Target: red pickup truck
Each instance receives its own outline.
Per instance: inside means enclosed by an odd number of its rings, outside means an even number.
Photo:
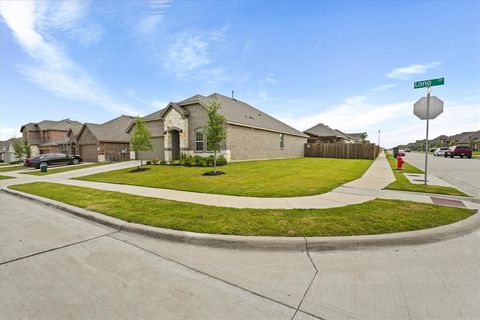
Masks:
[[[450,150],[445,151],[444,156],[447,157],[454,158],[452,157],[458,156],[462,159],[465,155],[468,158],[472,158],[472,150],[470,146],[463,146],[459,145],[461,146],[453,146],[448,149]]]

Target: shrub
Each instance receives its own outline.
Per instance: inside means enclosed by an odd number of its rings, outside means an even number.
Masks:
[[[207,167],[207,158],[202,158],[197,164],[197,166],[202,167]]]
[[[158,159],[153,159],[152,162],[152,164],[157,165],[158,165],[158,164],[160,160]]]
[[[162,160],[162,162],[161,160],[159,164],[161,165],[165,165],[168,163],[164,160]]]
[[[222,166],[227,164],[227,162],[224,156],[222,155],[220,155],[217,159],[217,165]]]
[[[146,160],[146,165],[151,165],[152,163],[149,159],[147,162]]]

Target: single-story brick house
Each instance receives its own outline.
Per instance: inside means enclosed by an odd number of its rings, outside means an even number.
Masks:
[[[344,133],[339,130],[328,127],[330,126],[320,123],[304,131],[304,133],[309,136],[308,141],[310,143],[320,142],[325,143],[354,143],[355,139],[348,134]]]
[[[72,130],[68,132],[69,145],[71,146],[73,153],[78,153],[85,162],[94,162],[121,161],[130,160],[130,135],[125,131],[130,125],[134,118],[130,116],[123,115],[102,124],[85,123],[77,134]]]
[[[68,119],[64,119],[58,121],[50,120],[46,120],[36,123],[29,123],[21,127],[20,131],[24,139],[26,139],[31,146],[32,152],[32,156],[36,156],[40,154],[49,153],[56,153],[60,152],[65,153],[70,153],[69,138],[68,140],[67,133],[71,130],[77,134],[82,126],[80,122]]]
[[[207,96],[197,95],[178,102],[171,102],[163,109],[143,117],[151,133],[153,147],[153,151],[142,155],[145,159],[176,160],[180,158],[181,153],[206,156],[212,154],[207,151],[206,135],[204,131],[208,121],[207,108],[210,102],[215,101],[221,104],[220,112],[225,118],[225,125],[226,137],[221,148],[223,154],[228,161],[235,160],[267,159],[278,158],[292,158],[304,156],[304,145],[307,141],[308,136],[301,132],[244,102],[216,93]],[[130,134],[134,127],[134,122],[126,131]]]

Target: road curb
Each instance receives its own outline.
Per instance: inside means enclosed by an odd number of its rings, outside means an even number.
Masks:
[[[102,214],[73,206],[57,201],[2,187],[1,191],[22,198],[38,202],[42,204],[102,225],[121,231],[125,231],[169,241],[180,242],[185,244],[229,249],[246,250],[289,251],[315,252],[341,250],[356,250],[364,248],[381,247],[390,247],[425,244],[443,241],[468,234],[480,228],[480,210],[470,217],[452,224],[421,230],[388,234],[357,236],[319,237],[275,237],[205,234],[154,227],[125,221]]]

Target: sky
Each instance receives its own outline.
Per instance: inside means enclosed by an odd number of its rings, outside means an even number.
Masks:
[[[233,89],[237,99],[244,101],[302,131],[318,123],[323,123],[348,133],[367,131],[371,142],[378,142],[379,129],[381,146],[389,147],[425,138],[425,122],[413,116],[413,103],[426,94],[426,89],[413,89],[413,81],[444,77],[446,85],[433,88],[431,93],[444,101],[444,112],[430,123],[430,137],[480,130],[480,1],[180,1],[157,0],[143,1],[22,1],[0,0],[0,140],[20,135],[21,125],[46,119],[57,120],[68,118],[82,122],[102,123],[123,114],[145,115],[165,107],[169,101],[177,101],[198,94],[207,95],[216,92],[230,96]]]

